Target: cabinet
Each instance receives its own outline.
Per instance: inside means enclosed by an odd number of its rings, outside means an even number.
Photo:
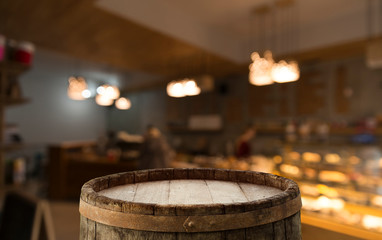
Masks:
[[[0,187],[5,186],[5,151],[13,150],[19,146],[15,145],[6,143],[4,138],[6,125],[5,120],[5,108],[9,106],[21,104],[25,103],[29,100],[22,98],[20,88],[18,84],[18,76],[25,72],[29,69],[28,65],[23,64],[16,62],[12,62],[4,61],[0,63],[0,126]]]
[[[49,176],[49,181],[48,192],[49,198],[58,200],[67,199],[79,199],[82,185],[86,182],[94,178],[120,172],[131,171],[136,170],[138,165],[138,160],[133,158],[122,161],[111,161],[105,156],[101,155],[95,151],[97,146],[96,142],[66,142],[48,146],[49,158],[50,159],[48,168]]]

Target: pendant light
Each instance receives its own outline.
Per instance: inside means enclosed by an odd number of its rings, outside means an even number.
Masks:
[[[105,95],[98,94],[95,98],[96,103],[101,106],[111,106],[113,103],[114,102],[113,99],[110,98]]]
[[[130,108],[131,106],[131,102],[128,98],[122,97],[120,98],[119,98],[115,101],[115,105],[117,109],[124,110],[126,110]]]
[[[249,67],[249,82],[254,85],[259,86],[269,85],[275,83],[284,83],[297,81],[300,76],[300,70],[296,61],[291,61],[281,60],[278,62],[274,61],[270,50],[264,51],[264,56],[262,59],[258,52],[253,52],[251,55],[252,62]],[[292,10],[293,1],[280,0],[273,3],[273,8],[271,8],[267,5],[261,6],[254,11],[261,28],[257,35],[263,40],[258,42],[265,44],[267,37],[267,30],[271,29],[274,30],[275,28],[274,24],[276,20],[272,19],[273,26],[267,28],[265,24],[267,15],[274,14],[277,9],[277,5],[284,13],[285,19],[280,19],[287,25],[286,29],[278,32],[280,36],[282,31],[288,32],[287,37],[282,39],[278,36],[277,38],[286,46],[285,51],[289,46],[288,45],[295,42],[292,38],[296,37],[292,30],[294,21],[293,19],[296,15]],[[275,38],[275,33],[271,31],[273,33],[272,37]]]
[[[197,95],[201,93],[201,88],[197,85],[195,80],[186,78],[181,80],[173,81],[167,84],[167,92],[168,96],[178,98],[188,96],[193,96]]]
[[[86,80],[82,77],[77,77],[71,76],[70,78],[69,76],[68,83],[69,83],[67,91],[68,97],[72,99],[73,100],[83,100],[89,97],[87,86]]]
[[[273,84],[273,80],[271,75],[272,67],[274,63],[272,56],[272,54],[269,50],[264,53],[264,58],[261,58],[259,54],[256,52],[252,53],[251,57],[253,62],[250,64],[249,68],[250,70],[249,75],[249,79],[250,83],[257,86],[261,86]]]

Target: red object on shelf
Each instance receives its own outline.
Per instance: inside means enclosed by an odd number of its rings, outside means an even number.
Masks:
[[[5,57],[6,38],[2,35],[0,35],[0,61],[3,61]]]
[[[15,60],[21,63],[28,64],[26,65],[31,65],[33,58],[34,50],[35,48],[33,44],[29,42],[20,42],[17,47],[15,54]]]

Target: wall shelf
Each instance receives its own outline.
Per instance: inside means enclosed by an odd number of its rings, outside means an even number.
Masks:
[[[17,74],[17,75],[27,71],[30,69],[30,66],[25,64],[13,61],[0,61],[0,70],[1,72],[5,72],[8,74]]]
[[[20,149],[21,144],[5,144],[4,134],[5,130],[5,108],[10,106],[14,106],[27,103],[29,100],[22,97],[17,80],[17,77],[21,74],[29,70],[30,66],[25,64],[12,61],[1,61],[0,64],[0,187],[3,187],[5,184],[5,152]]]
[[[168,127],[168,131],[175,134],[204,134],[217,133],[221,133],[222,131],[222,129],[193,129],[186,127]]]

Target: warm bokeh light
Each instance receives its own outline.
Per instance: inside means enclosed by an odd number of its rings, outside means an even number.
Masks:
[[[78,77],[71,76],[68,80],[69,84],[68,88],[67,93],[69,97],[70,98],[74,100],[84,100],[85,98],[83,95],[83,91],[87,90],[87,84],[84,78],[82,77]]]
[[[184,92],[186,96],[194,96],[200,94],[201,90],[197,85],[195,81],[194,80],[190,80],[186,79],[183,83]]]
[[[168,96],[173,97],[183,97],[186,95],[183,92],[183,88],[181,83],[173,81],[173,82],[168,83],[167,88],[167,92]]]
[[[302,202],[303,206],[303,209],[314,211],[326,210],[330,210],[338,212],[344,209],[345,205],[345,201],[339,198],[329,198],[325,196],[321,196],[317,198],[305,197],[301,197]]]
[[[341,158],[338,154],[334,153],[329,153],[325,155],[325,161],[331,164],[337,164],[341,162]]]
[[[302,155],[303,160],[307,162],[312,162],[317,163],[321,161],[321,155],[317,153],[309,152],[304,152]]]
[[[380,217],[369,215],[365,215],[362,220],[362,225],[368,229],[376,229],[381,230],[382,228],[382,218]]]
[[[318,183],[317,188],[320,194],[322,194],[329,197],[335,198],[339,196],[338,191],[335,189],[327,186],[323,184],[319,184]]]
[[[296,81],[300,78],[300,71],[297,62],[293,61],[287,62],[284,60],[282,60],[277,63],[274,62],[271,51],[268,50],[264,52],[264,58],[261,58],[259,53],[253,52],[251,55],[252,62],[249,67],[249,82],[254,85],[259,86],[269,85],[275,83],[284,83]]]
[[[109,84],[105,84],[100,86],[97,88],[97,93],[106,97],[114,100],[118,98],[120,96],[120,92],[118,88],[119,87],[108,85]]]
[[[293,82],[298,80],[300,76],[300,73],[299,68],[297,62],[293,61],[287,62],[283,60],[280,61],[280,62],[273,64],[271,72],[272,77],[274,81],[278,83],[282,83]]]
[[[272,57],[272,53],[269,51],[265,51],[264,55],[264,59],[260,57],[259,53],[255,52],[254,51],[251,55],[252,62],[249,67],[250,70],[249,75],[249,82],[254,85],[259,86],[261,86],[273,84],[273,80],[271,74],[272,67],[274,63],[274,61]]]
[[[282,164],[281,166],[280,164],[280,169],[282,172],[292,176],[299,177],[300,177],[301,173],[299,168],[295,166],[288,164]]]
[[[105,95],[102,95],[98,94],[95,99],[96,103],[101,106],[109,106],[113,104],[113,99],[111,99]]]
[[[82,91],[82,96],[86,99],[91,97],[91,91],[88,89],[86,89]]]
[[[374,205],[382,208],[382,196],[375,196],[371,198],[371,203]]]
[[[105,85],[100,85],[102,86],[97,87],[96,92],[97,90],[97,94],[104,95],[106,90],[105,87]]]
[[[118,109],[122,110],[126,110],[130,108],[131,106],[131,102],[128,98],[120,97],[122,98],[117,99],[115,103],[115,105]]]
[[[118,88],[119,87],[113,86],[107,86],[105,92],[106,96],[114,100],[118,98],[119,98],[120,94],[120,92]]]
[[[188,79],[183,79],[185,80],[173,81],[167,84],[167,94],[171,97],[177,97],[194,96],[200,94],[201,90],[197,85],[195,81],[196,80]]]

